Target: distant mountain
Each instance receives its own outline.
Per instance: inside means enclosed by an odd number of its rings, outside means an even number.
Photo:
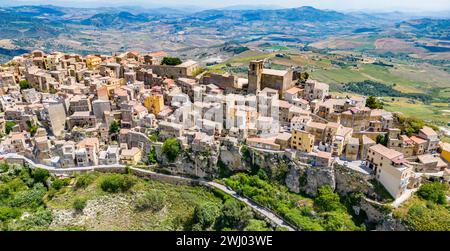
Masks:
[[[287,9],[265,10],[208,10],[192,14],[187,19],[195,19],[205,21],[212,21],[222,19],[241,21],[276,21],[319,22],[338,21],[351,19],[352,17],[335,11],[328,11],[316,9],[312,7],[302,7],[298,8]]]
[[[450,19],[441,19],[421,18],[423,19],[418,19],[406,21],[397,24],[397,28],[405,30],[414,34],[419,37],[426,37],[445,40],[450,40]]]
[[[282,7],[274,5],[236,5],[232,6],[229,6],[221,8],[217,8],[220,10],[268,10],[279,9],[283,9]]]
[[[145,14],[141,14],[135,15],[129,12],[122,12],[116,13],[100,13],[82,21],[81,24],[86,25],[92,25],[98,27],[103,27],[120,26],[125,24],[138,23],[143,23],[151,21]]]
[[[8,8],[9,12],[14,12],[15,14],[29,17],[50,16],[60,17],[61,16],[65,15],[65,13],[60,10],[59,7],[52,6],[50,5],[46,6],[42,5],[44,6],[17,6]]]

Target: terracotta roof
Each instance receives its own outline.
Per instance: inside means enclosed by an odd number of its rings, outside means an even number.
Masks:
[[[328,122],[330,123],[326,124],[326,127],[329,128],[339,128],[341,125],[338,123],[332,122]]]
[[[293,105],[288,102],[284,100],[279,100],[279,103],[278,104],[280,108],[283,108],[288,109],[292,107]]]
[[[263,70],[262,74],[278,76],[285,76],[288,72],[289,71],[281,70],[267,69],[263,69]]]
[[[308,127],[313,128],[324,130],[326,128],[327,124],[320,123],[316,122],[309,122],[307,125]]]
[[[98,138],[87,138],[83,140],[78,143],[77,146],[80,147],[99,145],[99,141]]]
[[[146,110],[148,109],[143,106],[139,104],[140,105],[135,105],[134,108],[135,111],[140,113],[143,112],[148,111]]]
[[[299,98],[298,101],[299,102],[303,104],[307,104],[306,105],[310,103],[306,100],[301,98]]]
[[[331,153],[322,151],[320,151],[317,153],[317,157],[321,158],[330,159],[332,157]]]
[[[11,140],[25,139],[25,137],[23,133],[16,133],[11,135]]]
[[[432,128],[425,126],[421,129],[420,128],[420,132],[427,136],[437,136],[437,134]]]
[[[273,137],[272,139],[264,138],[247,138],[246,142],[260,143],[270,145],[277,146],[279,145],[275,143]]]
[[[448,143],[442,142],[441,144],[441,148],[445,151],[450,152],[450,143]]]
[[[284,92],[291,94],[295,94],[301,91],[303,89],[301,89],[297,87],[293,87],[289,89]]]
[[[401,140],[406,143],[412,144],[414,142],[410,139],[412,138],[410,138],[406,135],[400,135]]]
[[[388,148],[380,144],[378,144],[371,147],[370,146],[370,150],[371,150],[378,153],[391,160],[399,157],[403,156],[403,153],[401,153],[395,150],[391,149]]]
[[[126,92],[127,91],[121,88],[116,88],[114,91],[115,94],[119,96],[128,96],[128,93]]]
[[[119,132],[121,135],[128,134],[128,132],[131,130],[124,128],[120,129],[120,132]]]
[[[163,51],[158,51],[160,52],[153,52],[146,55],[148,55],[152,57],[163,57],[168,55],[167,53]]]
[[[418,144],[422,144],[427,143],[427,141],[423,139],[416,136],[413,136],[409,138],[415,143]]]

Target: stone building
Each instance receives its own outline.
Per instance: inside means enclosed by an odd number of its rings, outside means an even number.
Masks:
[[[248,77],[248,93],[258,94],[257,93],[267,87],[273,89],[277,90],[281,98],[284,92],[294,86],[295,86],[295,82],[293,79],[293,72],[291,69],[287,70],[282,70],[264,69],[263,66],[264,62],[261,60],[256,61],[251,61],[249,66]]]

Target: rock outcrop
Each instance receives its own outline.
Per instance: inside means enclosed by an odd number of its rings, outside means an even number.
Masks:
[[[194,151],[186,149],[178,155],[176,159],[173,162],[169,161],[161,149],[162,145],[155,145],[155,151],[161,168],[173,174],[185,175],[194,177],[205,178],[214,178],[218,177],[219,169],[217,164],[219,159],[219,148],[217,145],[210,148],[208,150]]]
[[[336,185],[333,167],[310,167],[305,170],[306,181],[305,186],[300,189],[305,193],[310,196],[316,196],[319,188],[326,185],[330,186],[334,190],[336,187]]]
[[[338,164],[334,164],[334,173],[336,184],[336,190],[339,194],[343,195],[347,195],[347,194],[356,192],[360,192],[364,194],[370,194],[374,193],[372,184],[368,181],[372,178],[370,175],[359,172],[346,167],[344,167]]]
[[[219,160],[231,171],[242,171],[247,170],[244,166],[243,159],[239,151],[239,147],[234,145],[229,144],[225,144],[220,147],[220,151]]]

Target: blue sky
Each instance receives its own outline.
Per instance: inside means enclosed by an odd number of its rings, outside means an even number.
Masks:
[[[291,7],[297,7],[306,5],[324,9],[347,10],[392,10],[415,11],[437,11],[450,10],[450,0],[360,0],[224,0],[220,1],[214,0],[192,0],[188,1],[182,0],[136,0],[132,1],[126,0],[0,0],[0,5],[40,4],[53,4],[55,5],[88,7],[127,5],[139,5],[147,7],[160,7],[164,6],[173,7],[178,7],[187,5],[194,6],[201,6],[204,8],[215,8],[238,5],[246,5],[261,6],[266,5],[270,6]]]

